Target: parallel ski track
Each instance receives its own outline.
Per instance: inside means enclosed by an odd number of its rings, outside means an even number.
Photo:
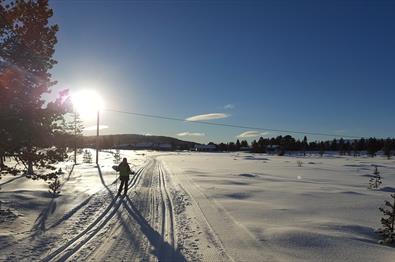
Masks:
[[[109,206],[84,230],[72,239],[65,244],[60,247],[42,260],[43,261],[64,261],[76,253],[80,248],[97,234],[107,223],[110,219],[114,216],[122,202],[123,201],[117,201],[119,198],[118,194],[111,202]],[[129,183],[129,189],[137,185],[145,168],[150,164],[148,163],[138,170]]]
[[[170,194],[168,190],[163,168],[161,163],[159,161],[158,168],[158,175],[160,192],[162,204],[162,223],[161,227],[162,237],[164,242],[168,242],[175,249],[175,232],[173,206],[171,199]],[[164,254],[165,252],[162,247],[161,252],[166,259],[167,260],[171,261],[173,258],[168,256],[172,254]]]

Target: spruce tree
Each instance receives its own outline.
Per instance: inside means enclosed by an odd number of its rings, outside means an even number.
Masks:
[[[392,150],[391,146],[392,142],[391,144],[391,140],[389,137],[384,143],[383,151],[385,156],[387,156],[388,159],[392,158],[391,157],[391,148]]]
[[[381,219],[382,228],[378,229],[378,233],[382,235],[383,236],[383,240],[378,242],[383,244],[386,243],[393,243],[395,240],[395,234],[394,230],[395,220],[395,194],[391,194],[392,202],[392,203],[389,201],[385,201],[385,205],[384,207],[380,207],[379,210],[383,213],[383,217]]]
[[[119,164],[121,160],[120,150],[118,148],[113,155],[114,159],[114,161],[113,159],[114,164]]]
[[[247,141],[246,140],[242,140],[240,143],[240,146],[243,147],[248,147],[249,146]]]
[[[66,92],[61,92],[59,97],[54,101],[48,103],[42,98],[43,94],[51,92],[51,86],[57,83],[52,81],[50,71],[57,62],[52,58],[54,51],[54,47],[57,41],[56,36],[59,26],[50,24],[49,20],[53,13],[46,0],[26,1],[0,1],[0,120],[2,127],[0,133],[2,140],[0,144],[2,155],[6,154],[17,158],[25,167],[24,171],[29,176],[46,178],[46,176],[40,176],[34,172],[33,167],[53,169],[53,164],[64,158],[64,149],[59,148],[42,150],[51,146],[55,135],[59,132],[63,132],[60,123],[63,119],[63,115],[68,109],[65,102]],[[8,168],[6,172],[16,173],[20,171],[14,168]],[[47,176],[56,175],[50,172]]]
[[[236,147],[236,151],[240,150],[240,146],[241,147],[239,139],[237,139],[235,146]]]
[[[307,137],[305,136],[304,136],[302,144],[303,154],[305,156],[306,156],[306,152],[308,145]]]
[[[321,140],[319,148],[319,153],[322,158],[325,152],[325,147],[323,142]]]
[[[369,138],[368,142],[367,143],[367,153],[372,157],[374,157],[379,150],[381,149],[380,145],[377,140],[376,138]]]
[[[382,183],[380,173],[377,166],[375,166],[375,171],[374,169],[373,177],[371,177],[369,181],[369,185],[368,188],[371,189],[378,189]]]

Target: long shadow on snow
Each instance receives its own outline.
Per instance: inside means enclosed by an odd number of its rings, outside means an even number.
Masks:
[[[35,221],[35,223],[31,229],[35,232],[32,236],[33,238],[38,234],[45,231],[46,229],[46,222],[48,218],[49,215],[55,212],[57,205],[56,199],[52,198],[47,207],[40,213]],[[74,169],[74,165],[73,165],[67,177],[63,183],[62,184],[59,190],[61,190],[65,183],[69,180]]]
[[[113,193],[109,187],[107,185],[104,180],[103,175],[101,169],[99,165],[97,165],[97,167],[99,175],[101,182],[111,195],[112,199],[114,197]]]
[[[90,196],[77,206],[75,207],[64,215],[63,217],[48,228],[49,229],[53,228],[57,226],[63,222],[67,220],[71,217],[79,210],[87,204],[88,204],[91,199],[93,195]],[[98,167],[98,170],[101,181],[103,185],[104,185],[111,195],[111,196],[113,200],[114,196],[112,192],[109,188],[105,183],[103,177],[100,167]],[[132,181],[130,181],[129,184],[130,185]],[[114,180],[113,184],[115,182]]]
[[[154,248],[153,254],[157,257],[158,261],[179,261],[186,262],[186,259],[179,250],[175,250],[170,244],[164,241],[162,237],[158,232],[154,230],[134,205],[128,195],[122,201],[126,210],[134,219],[140,226],[141,230]],[[168,254],[169,257],[160,257],[164,254]]]
[[[49,261],[58,255],[65,250],[67,250],[66,253],[61,256],[57,261],[65,261],[71,256],[78,250],[104,227],[117,211],[121,203],[121,202],[116,203],[117,197],[112,200],[112,201],[103,213],[95,219],[96,220],[87,227],[80,233],[75,237],[69,241],[63,246],[58,249],[42,260],[43,261]],[[72,246],[75,242],[77,245],[73,247]],[[78,241],[83,237],[82,241],[78,242]],[[111,207],[113,209],[110,213]],[[83,238],[87,235],[89,235],[85,238]]]
[[[71,217],[79,210],[87,204],[88,204],[91,199],[93,195],[90,196],[77,206],[75,207],[64,215],[63,216],[63,217],[48,228],[49,229],[53,228],[57,226],[63,222],[67,220]],[[105,184],[100,167],[98,165],[98,172],[102,183],[109,192],[111,194],[111,198],[114,199],[114,196],[112,192],[106,184]],[[74,166],[73,167],[74,169]]]
[[[99,166],[98,168],[100,177],[103,184],[109,192],[111,196],[112,200],[108,207],[95,219],[93,223],[92,223],[76,236],[69,241],[64,245],[59,248],[46,257],[41,260],[44,261],[49,261],[54,258],[60,254],[64,251],[67,250],[57,261],[65,261],[76,252],[105,226],[110,219],[114,216],[122,202],[121,201],[115,202],[119,197],[118,195],[114,197],[114,195],[110,189],[105,183]],[[133,184],[134,184],[136,179],[129,181],[128,187]],[[76,246],[72,247],[73,243],[77,243]],[[88,234],[87,238],[82,238],[87,235]],[[140,173],[142,169],[137,172]],[[110,211],[113,207],[113,209],[110,213]]]
[[[25,177],[25,175],[21,175],[17,177],[15,177],[7,181],[0,184],[0,187],[7,184],[19,179],[23,177]]]

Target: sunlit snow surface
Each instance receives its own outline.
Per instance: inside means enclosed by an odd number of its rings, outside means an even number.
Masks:
[[[177,241],[184,246],[183,255],[187,260],[217,258],[213,254],[214,249],[222,251],[221,260],[241,261],[250,259],[267,261],[394,261],[395,248],[377,244],[378,238],[373,231],[380,226],[381,214],[378,209],[395,189],[395,159],[377,158],[327,155],[322,158],[318,156],[275,156],[263,154],[234,153],[159,152],[137,151],[121,151],[121,157],[126,157],[136,171],[154,159],[166,174],[169,195],[176,194],[177,190],[184,190],[187,204],[180,211],[177,205],[181,203],[172,195],[174,213],[177,232]],[[5,176],[0,181],[0,198],[3,210],[9,208],[12,215],[2,218],[0,232],[0,260],[32,260],[46,257],[58,247],[50,241],[62,236],[66,239],[71,239],[90,225],[106,205],[105,198],[116,194],[116,173],[112,168],[114,159],[111,152],[100,152],[101,177],[95,164],[77,164],[70,175],[72,162],[61,164],[66,174],[62,177],[63,186],[60,197],[54,199],[50,198],[47,184],[42,181],[32,181],[22,177]],[[374,170],[372,164],[377,165],[383,182],[382,188],[378,190],[367,190],[368,182]],[[73,259],[87,258],[91,247],[95,245],[95,239],[101,236],[100,232],[77,250]],[[203,222],[218,246],[207,244],[212,240],[203,240],[202,226]],[[132,193],[138,196],[146,191],[143,184]],[[106,258],[115,258],[117,254],[106,254]],[[189,232],[185,226],[198,228]],[[96,252],[95,259],[100,259],[100,253]],[[154,166],[151,176],[158,171]],[[304,162],[299,168],[297,161]],[[101,235],[110,234],[110,229]],[[125,249],[131,243],[125,242]],[[190,242],[198,238],[194,245]],[[195,221],[188,224],[184,221]],[[78,162],[82,162],[81,154]],[[73,226],[81,223],[81,227]],[[107,251],[111,253],[111,245]]]

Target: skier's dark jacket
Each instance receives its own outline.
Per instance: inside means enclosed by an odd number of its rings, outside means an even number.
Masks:
[[[118,167],[119,168],[120,176],[121,177],[129,177],[129,173],[130,174],[132,173],[130,168],[127,162],[121,162]]]

